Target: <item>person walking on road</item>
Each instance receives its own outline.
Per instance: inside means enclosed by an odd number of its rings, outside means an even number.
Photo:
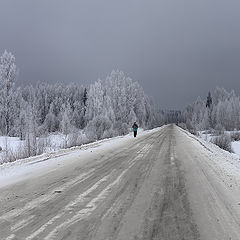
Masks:
[[[134,124],[132,126],[134,134],[134,138],[135,137],[137,136],[137,132],[138,126],[136,122],[134,122]]]

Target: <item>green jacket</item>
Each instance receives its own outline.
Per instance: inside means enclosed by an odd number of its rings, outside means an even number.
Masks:
[[[137,131],[138,127],[138,125],[136,124],[134,124],[132,125],[133,131]]]

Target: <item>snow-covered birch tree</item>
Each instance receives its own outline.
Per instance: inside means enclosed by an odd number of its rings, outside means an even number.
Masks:
[[[17,70],[15,62],[15,58],[12,53],[5,51],[4,52],[0,58],[0,110],[1,124],[1,128],[2,134],[4,134],[8,135],[11,127],[13,126],[14,118],[13,120],[14,114],[14,108],[13,104],[14,96],[14,87],[17,76]]]

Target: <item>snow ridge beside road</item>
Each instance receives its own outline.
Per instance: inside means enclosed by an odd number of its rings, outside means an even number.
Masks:
[[[218,176],[221,176],[221,180],[229,187],[233,189],[234,188],[240,192],[240,159],[239,155],[232,153],[229,152],[222,149],[216,145],[210,142],[206,141],[201,138],[197,137],[196,136],[181,128],[180,128],[182,132],[184,132],[188,137],[193,139],[196,140],[195,143],[200,145],[206,149],[208,153],[207,155],[208,161],[209,159],[208,164],[210,164],[213,169],[214,169]],[[240,198],[239,201],[240,203]]]

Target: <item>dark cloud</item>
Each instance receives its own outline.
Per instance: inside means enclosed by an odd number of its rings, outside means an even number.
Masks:
[[[240,74],[240,2],[232,0],[205,0],[197,1],[187,0],[183,1],[175,0],[124,0],[120,1],[106,0],[96,1],[66,0],[0,0],[0,52],[6,49],[13,52],[16,57],[20,72],[19,83],[34,83],[38,81],[57,82],[78,82],[84,84],[93,82],[98,78],[103,78],[113,69],[121,69],[134,79],[139,81],[149,95],[153,96],[158,105],[164,108],[181,108],[189,102],[193,101],[198,95],[205,96],[208,91],[219,85],[240,92],[239,78]]]

